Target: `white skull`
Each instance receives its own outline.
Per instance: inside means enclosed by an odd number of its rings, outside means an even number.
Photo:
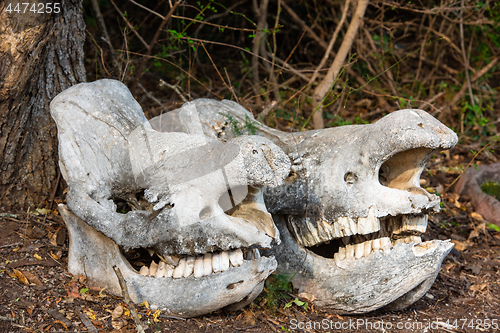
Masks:
[[[387,306],[387,309],[400,309],[416,301],[428,291],[437,275],[443,259],[453,246],[451,242],[434,240],[422,243],[419,235],[425,232],[429,213],[439,210],[439,198],[420,187],[419,178],[427,160],[438,151],[453,147],[458,140],[455,133],[424,111],[420,110],[399,110],[370,125],[358,125],[294,133],[281,132],[254,122],[259,135],[269,138],[287,153],[292,163],[291,172],[284,185],[265,190],[265,203],[280,231],[282,243],[271,250],[278,260],[278,270],[294,275],[293,282],[298,291],[312,293],[317,299],[315,304],[347,313],[363,313]],[[194,102],[204,120],[215,133],[210,134],[227,140],[235,136],[230,127],[217,131],[221,123],[241,123],[240,130],[244,132],[252,115],[239,105],[230,101],[217,102],[200,98]]]
[[[69,271],[73,274],[85,274],[91,285],[106,286],[108,291],[120,295],[121,291],[113,266],[120,267],[131,297],[137,304],[147,300],[152,308],[159,308],[184,317],[200,315],[228,306],[238,308],[253,300],[262,290],[264,280],[277,267],[274,257],[261,257],[257,248],[269,248],[273,241],[279,242],[279,234],[264,204],[262,186],[279,186],[289,172],[290,162],[284,152],[269,140],[262,137],[240,137],[225,143],[208,138],[200,132],[201,126],[191,126],[197,110],[188,104],[181,113],[181,124],[187,124],[187,133],[176,132],[162,133],[154,130],[144,116],[141,108],[124,85],[114,80],[100,80],[95,82],[78,84],[58,95],[51,103],[51,113],[58,127],[60,166],[64,177],[68,184],[67,205],[58,207],[70,232]],[[139,272],[127,260],[131,254],[140,254],[142,248],[147,257],[136,259],[147,262]],[[119,211],[121,206],[130,211]]]

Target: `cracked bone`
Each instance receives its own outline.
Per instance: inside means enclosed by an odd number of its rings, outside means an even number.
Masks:
[[[282,132],[254,122],[258,135],[269,138],[284,150],[292,161],[291,174],[282,186],[265,190],[265,203],[286,240],[268,252],[277,256],[280,271],[297,273],[292,282],[300,291],[314,294],[317,299],[316,304],[337,310],[341,313],[363,313],[379,308],[400,309],[411,304],[427,292],[437,275],[441,262],[453,245],[437,240],[426,242],[429,250],[423,250],[415,237],[424,231],[428,212],[439,211],[439,198],[420,188],[420,175],[428,159],[437,152],[453,147],[458,140],[455,133],[424,111],[420,110],[399,110],[370,125],[343,126],[336,128],[293,133]],[[245,124],[253,115],[234,102],[200,99],[193,101],[201,111],[200,115],[206,136],[229,141],[235,134],[230,130],[219,131],[215,125],[228,123],[226,115],[232,116],[232,120]],[[369,235],[373,250],[366,256],[360,245],[347,244],[331,257],[324,257],[314,252],[324,248],[328,241],[356,235]],[[331,228],[325,229],[325,221]],[[242,125],[240,131],[246,132]]]
[[[289,173],[290,160],[278,146],[263,137],[241,137],[222,143],[215,139],[207,139],[200,126],[192,126],[191,121],[196,115],[196,104],[186,104],[179,113],[187,132],[160,133],[154,130],[145,118],[141,108],[124,85],[118,81],[105,79],[94,82],[75,85],[55,97],[51,103],[51,114],[57,125],[59,144],[59,162],[62,175],[68,184],[67,207],[60,207],[69,231],[71,241],[68,268],[72,274],[86,274],[90,285],[107,287],[116,295],[122,294],[111,266],[118,265],[123,274],[134,302],[148,301],[151,306],[184,317],[196,316],[227,307],[235,309],[253,300],[263,288],[263,280],[277,267],[274,258],[268,257],[243,262],[240,267],[231,267],[220,274],[210,274],[201,278],[185,277],[186,257],[255,246],[269,248],[273,242],[279,242],[279,234],[263,204],[262,193],[251,193],[246,201],[248,187],[278,186]],[[165,277],[150,276],[150,268],[146,267],[148,276],[141,276],[120,253],[139,248],[152,250],[167,263]],[[229,192],[233,193],[230,208],[223,199]],[[231,216],[232,209],[243,213],[239,216]],[[238,282],[238,286],[228,291],[227,287]],[[121,213],[123,204],[127,208],[125,213]],[[175,256],[183,257],[176,263]]]

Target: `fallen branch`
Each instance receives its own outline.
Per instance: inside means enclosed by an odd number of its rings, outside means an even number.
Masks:
[[[79,312],[79,316],[82,322],[85,326],[89,332],[95,333],[99,333],[98,332],[97,328],[93,325],[91,321],[88,317],[84,312]]]
[[[121,288],[123,297],[126,304],[136,325],[137,331],[137,332],[142,333],[144,333],[144,329],[141,322],[139,318],[136,310],[131,300],[129,295],[127,286],[123,276],[119,268],[115,265],[113,268],[117,277],[119,281],[119,284]]]
[[[324,128],[324,122],[322,114],[322,108],[323,102],[328,92],[332,89],[340,71],[350,50],[359,27],[361,23],[369,1],[367,0],[359,0],[354,15],[337,54],[334,59],[328,72],[320,84],[315,88],[313,96],[313,120],[314,128],[317,129]]]

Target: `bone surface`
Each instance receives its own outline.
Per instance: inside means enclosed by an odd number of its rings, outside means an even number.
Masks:
[[[90,285],[107,287],[113,294],[122,294],[111,266],[118,265],[126,280],[133,302],[148,301],[152,308],[159,308],[182,317],[201,315],[230,305],[235,309],[254,299],[263,288],[263,281],[276,267],[275,259],[271,257],[243,261],[238,267],[229,265],[228,251],[256,247],[269,248],[273,242],[279,242],[279,234],[265,205],[261,188],[280,186],[289,173],[290,161],[285,153],[270,140],[259,136],[235,138],[224,142],[207,137],[192,119],[198,117],[195,104],[185,104],[179,113],[183,131],[160,132],[153,129],[144,116],[141,108],[124,85],[118,81],[105,79],[94,82],[75,85],[55,97],[51,103],[51,114],[58,127],[60,167],[62,175],[68,184],[67,207],[59,207],[70,233],[69,271],[73,274],[86,274]],[[195,263],[198,255],[209,261],[208,253],[225,253],[223,264],[216,274],[198,262],[195,273]],[[134,268],[122,254],[141,249],[146,254],[145,262]],[[239,287],[226,288],[237,282]]]
[[[420,176],[428,159],[439,151],[453,147],[458,139],[454,132],[424,111],[408,109],[393,112],[371,125],[359,125],[292,133],[279,131],[254,122],[258,134],[270,139],[286,152],[291,162],[291,173],[282,186],[264,189],[267,209],[271,212],[283,236],[282,243],[265,252],[274,254],[278,259],[280,271],[293,274],[293,284],[299,291],[313,294],[317,299],[315,304],[334,309],[340,313],[363,313],[383,307],[390,309],[401,309],[417,300],[431,287],[443,259],[453,246],[450,242],[436,240],[421,243],[420,235],[426,230],[428,214],[439,210],[439,198],[420,187]],[[231,101],[218,102],[205,99],[192,101],[200,108],[204,132],[207,137],[229,140],[235,136],[229,126],[219,126],[228,123],[227,115],[231,115],[233,122],[244,124],[253,117],[246,109]],[[253,253],[245,252],[245,259],[253,257]],[[243,124],[239,129],[245,133]]]

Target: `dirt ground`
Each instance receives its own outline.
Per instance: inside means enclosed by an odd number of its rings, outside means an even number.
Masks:
[[[492,332],[500,330],[500,288],[499,284],[500,266],[500,233],[487,228],[485,223],[473,210],[467,198],[461,198],[451,189],[442,194],[442,211],[430,218],[428,229],[423,239],[450,239],[455,243],[455,247],[445,260],[434,285],[424,297],[403,311],[384,313],[378,312],[355,316],[344,316],[317,308],[309,301],[307,308],[293,304],[285,305],[296,295],[284,293],[278,300],[278,306],[270,308],[263,296],[242,311],[229,313],[221,311],[197,318],[185,319],[166,316],[160,312],[149,311],[145,305],[136,307],[149,332],[333,332],[338,331],[361,332]],[[105,290],[87,289],[84,276],[75,277],[67,272],[68,239],[62,219],[54,211],[34,210],[29,212],[1,212],[0,255],[0,332],[85,332],[135,332],[135,325],[122,298],[107,294]],[[430,161],[422,176],[423,186],[443,192],[461,172],[461,165],[466,166],[473,156],[469,153],[459,153],[464,148],[457,148],[449,154],[440,154]],[[483,154],[474,163],[489,163],[494,156]],[[63,196],[55,202],[64,201]]]

